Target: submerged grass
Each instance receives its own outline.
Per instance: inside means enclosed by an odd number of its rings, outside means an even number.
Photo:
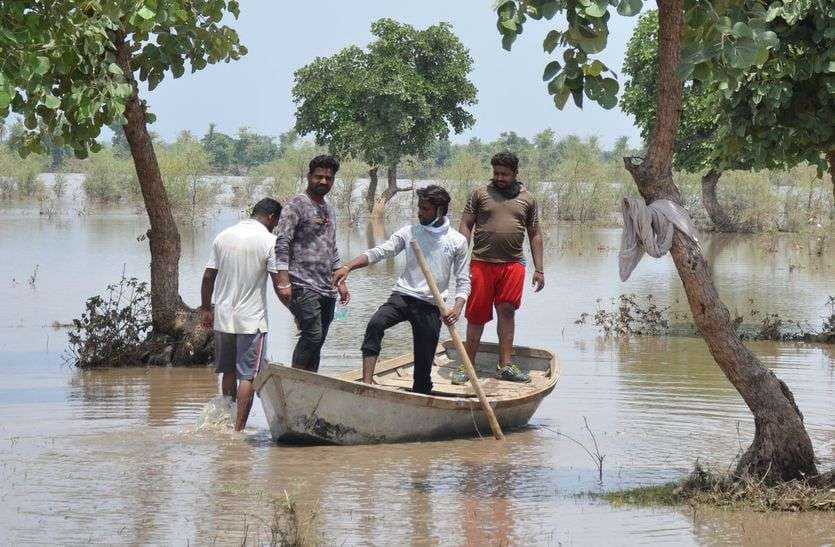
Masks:
[[[680,505],[721,507],[732,509],[746,509],[758,511],[787,511],[791,512],[812,511],[835,511],[835,490],[831,482],[821,486],[809,481],[792,481],[769,486],[761,480],[751,477],[740,477],[726,473],[716,473],[706,470],[697,464],[690,476],[683,480],[655,486],[649,486],[604,493],[599,496],[616,505]]]

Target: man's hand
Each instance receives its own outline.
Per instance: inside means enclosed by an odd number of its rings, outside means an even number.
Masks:
[[[340,299],[340,303],[343,305],[347,305],[350,301],[350,293],[348,289],[347,284],[343,282],[337,285],[337,289]]]
[[[282,288],[277,288],[277,295],[282,304],[289,308],[292,300],[292,287],[286,287]]]
[[[535,272],[532,278],[532,284],[535,288],[535,292],[539,292],[544,288],[545,284],[544,272]]]
[[[333,271],[332,283],[335,288],[339,289],[340,285],[343,285],[347,279],[350,270],[347,266],[343,266]]]
[[[449,326],[454,326],[457,321],[459,320],[461,312],[463,309],[464,303],[463,299],[456,299],[456,303],[450,311],[443,318],[444,323]]]
[[[213,311],[210,309],[202,309],[201,307],[200,314],[200,320],[203,327],[207,329],[213,329]]]

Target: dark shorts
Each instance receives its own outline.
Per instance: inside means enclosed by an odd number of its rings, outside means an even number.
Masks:
[[[216,373],[230,373],[234,372],[238,380],[252,380],[258,372],[266,363],[266,333],[244,334],[237,334],[215,331],[214,336]]]

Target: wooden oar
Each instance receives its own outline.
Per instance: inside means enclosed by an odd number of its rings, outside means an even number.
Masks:
[[[498,440],[503,440],[504,436],[500,426],[481,386],[478,381],[474,367],[470,360],[463,343],[454,326],[447,325],[452,339],[460,356],[468,377],[485,413],[494,436]],[[422,250],[417,241],[413,239],[410,244],[415,253],[416,257],[442,316],[446,316],[449,312],[445,302],[441,295]]]

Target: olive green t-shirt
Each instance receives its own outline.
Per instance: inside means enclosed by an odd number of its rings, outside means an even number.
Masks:
[[[524,260],[523,245],[527,228],[535,226],[538,222],[537,202],[524,186],[516,197],[511,199],[506,198],[491,184],[474,189],[464,209],[464,213],[475,215],[475,222],[472,233],[473,243],[472,259],[497,263],[518,262]]]

